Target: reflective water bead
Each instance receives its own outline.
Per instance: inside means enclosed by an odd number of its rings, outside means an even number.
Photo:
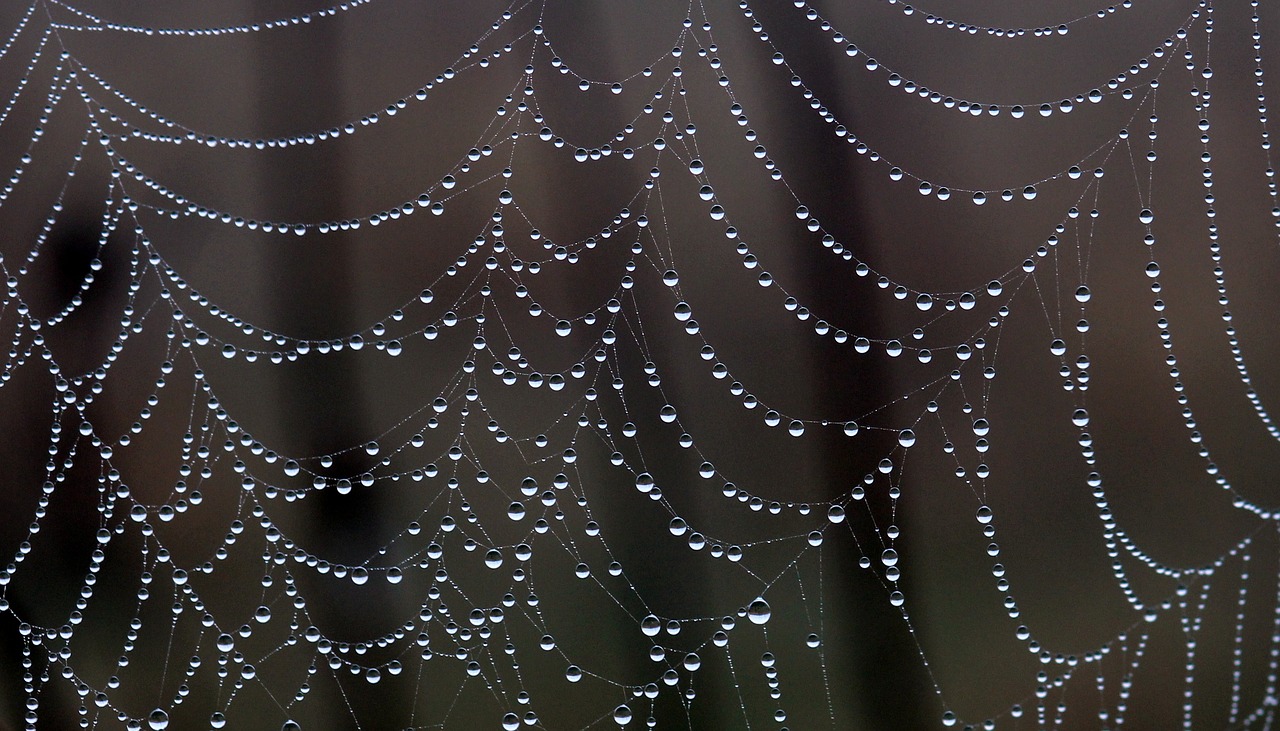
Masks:
[[[632,711],[626,704],[617,706],[614,710],[613,715],[614,722],[620,726],[628,724],[632,719]]]
[[[747,615],[750,621],[755,624],[760,625],[766,624],[771,618],[771,607],[762,597],[758,597],[750,603],[747,609]]]
[[[902,429],[898,437],[898,442],[902,447],[907,448],[912,447],[916,442],[916,435],[912,429]]]

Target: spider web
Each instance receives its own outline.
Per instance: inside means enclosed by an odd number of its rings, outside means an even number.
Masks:
[[[38,0],[4,11],[0,147],[12,172],[0,195],[6,286],[0,324],[10,344],[0,382],[5,440],[4,710],[15,728],[414,728],[1272,728],[1280,673],[1280,573],[1271,469],[1280,432],[1269,410],[1279,375],[1272,337],[1280,202],[1271,161],[1264,42],[1277,32],[1262,3],[1053,2],[1033,9],[763,0],[754,3],[350,2],[275,17],[248,3],[154,7]]]

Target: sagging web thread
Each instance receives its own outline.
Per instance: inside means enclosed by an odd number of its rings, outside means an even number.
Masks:
[[[869,167],[951,205],[1020,205],[1052,187],[1069,186],[1076,200],[1022,260],[963,291],[934,291],[892,278],[826,226],[774,161],[738,95],[705,7],[691,2],[684,22],[671,30],[672,50],[619,80],[586,79],[558,54],[541,2],[517,0],[433,80],[372,112],[326,129],[250,140],[192,128],[160,111],[76,57],[77,34],[120,33],[195,39],[337,22],[373,0],[344,3],[304,16],[215,28],[149,28],[111,21],[60,0],[36,0],[0,49],[4,64],[26,64],[0,115],[1,126],[24,99],[42,95],[43,112],[0,197],[7,202],[31,170],[57,164],[42,148],[43,129],[55,115],[83,115],[85,131],[41,231],[22,256],[6,256],[3,321],[12,333],[2,383],[42,368],[54,384],[46,473],[39,508],[0,580],[20,640],[27,727],[38,728],[47,687],[65,683],[76,691],[82,727],[166,729],[180,715],[220,728],[252,722],[260,711],[238,701],[248,687],[265,689],[274,703],[269,724],[288,729],[316,685],[332,680],[354,727],[369,722],[349,697],[412,678],[409,728],[449,727],[463,686],[483,686],[497,728],[563,728],[538,692],[570,694],[590,718],[584,727],[659,726],[659,716],[690,722],[707,665],[732,675],[731,726],[784,727],[799,710],[788,703],[792,687],[820,687],[830,728],[846,728],[827,663],[826,623],[837,611],[822,589],[824,549],[836,535],[851,541],[908,635],[915,632],[898,538],[912,526],[898,506],[907,483],[926,433],[942,435],[944,462],[971,496],[978,543],[991,559],[996,602],[1010,618],[1009,629],[1043,665],[1020,695],[986,718],[960,718],[943,683],[931,681],[942,726],[1039,728],[1064,723],[1069,688],[1097,685],[1091,720],[1105,729],[1143,721],[1126,715],[1153,631],[1174,623],[1185,644],[1185,727],[1196,716],[1197,638],[1214,590],[1235,586],[1229,716],[1210,723],[1267,728],[1274,722],[1280,654],[1280,603],[1251,588],[1256,542],[1274,527],[1276,513],[1237,488],[1215,458],[1185,390],[1160,278],[1169,247],[1157,241],[1156,140],[1168,135],[1199,145],[1205,189],[1204,224],[1226,339],[1243,388],[1263,429],[1280,439],[1232,320],[1213,192],[1212,3],[1201,2],[1160,45],[1114,76],[1067,98],[1018,103],[958,99],[885,67],[815,7],[797,1],[790,22],[810,25],[844,51],[849,66],[905,93],[905,104],[938,105],[971,118],[1043,119],[1124,104],[1126,128],[1060,171],[995,189],[941,181],[891,162],[819,100],[750,5],[740,2],[737,17],[808,108]],[[1150,262],[1135,279],[1148,287],[1173,397],[1207,476],[1258,521],[1214,560],[1199,566],[1169,566],[1144,549],[1115,518],[1090,429],[1091,258],[1104,183],[1131,196]],[[1133,625],[1095,648],[1062,653],[1025,624],[1011,591],[1019,567],[1002,565],[985,455],[1011,425],[988,419],[1002,334],[1014,312],[1040,310],[1071,410],[1045,417],[1071,421],[1085,469],[1076,484],[1094,497],[1115,582],[1134,612]],[[270,247],[270,236],[319,236],[393,226],[413,216],[443,216],[475,198],[494,202],[487,220],[451,265],[376,324],[322,341],[267,329],[204,296],[164,252],[182,243],[153,238],[152,228],[166,219],[241,231]],[[376,125],[412,124],[412,114],[449,114],[431,106],[441,88],[491,77],[516,79],[471,149],[415,196],[343,220],[262,220],[188,196],[181,181],[153,178],[130,154],[140,146],[198,146],[256,151],[332,143]],[[858,356],[887,357],[909,386],[876,409],[829,419],[788,411],[738,380],[682,293],[679,217],[671,214],[678,176],[691,176],[698,193],[693,205],[723,229],[716,267],[748,269],[759,287],[746,295],[775,301],[804,328]],[[325,454],[287,455],[260,440],[221,403],[210,360],[281,364],[354,352],[381,359],[436,348],[460,331],[471,345],[439,393],[369,439]],[[801,440],[832,432],[855,443],[889,437],[875,467],[821,501],[795,502],[784,488],[753,481],[752,466],[721,458],[683,418],[678,395],[663,388],[671,353],[704,369],[703,382],[745,407],[738,415]],[[580,453],[601,449],[668,527],[651,541],[675,541],[756,587],[712,616],[669,615],[636,585],[594,513],[611,498],[580,465]],[[894,336],[863,332],[773,273],[717,191],[732,184],[780,186],[794,203],[793,246],[823,249],[859,289],[913,324]],[[650,172],[624,208],[596,212],[598,235],[556,242],[507,186],[529,146],[548,147],[585,165],[619,158]],[[77,604],[62,622],[35,624],[19,610],[26,562],[58,513],[48,510],[74,465],[97,465],[99,525]],[[345,564],[313,551],[273,517],[321,491],[381,490],[402,482],[423,483],[423,504],[409,508],[391,540],[360,564]],[[83,160],[98,155],[109,164],[95,264],[62,310],[38,316],[23,295]],[[556,555],[574,578],[630,619],[647,644],[647,675],[613,676],[561,645],[574,621],[545,609],[543,553]],[[85,307],[106,248],[129,245],[129,293],[115,344],[102,364],[84,373],[65,373],[45,337]],[[412,616],[390,618],[384,636],[353,639],[318,619],[296,577],[301,572],[400,588],[429,586]],[[541,77],[565,74],[587,95],[644,89],[645,102],[624,127],[595,139],[568,139],[538,100]],[[174,487],[158,502],[140,498],[119,465],[157,412],[170,402],[190,406]],[[711,74],[723,97],[714,101],[743,132],[761,171],[756,181],[725,181],[704,158],[685,76]],[[120,374],[113,367],[134,338],[159,330],[168,340],[152,393],[125,434],[102,433],[92,415]],[[540,273],[576,266],[613,249],[631,253],[609,297],[578,312],[543,307]],[[81,671],[77,630],[106,594],[133,596],[137,603],[113,675],[101,680]],[[172,543],[228,473],[240,488],[234,518],[205,560],[191,560]],[[221,616],[208,607],[228,564],[256,561],[260,550],[262,602],[246,616]],[[966,23],[901,5],[902,13],[967,35],[1050,37],[1132,8],[1127,2],[1032,30]],[[131,668],[150,661],[133,649],[143,632],[168,633],[157,704],[145,710],[128,700]],[[751,541],[723,537],[682,508],[681,490],[717,485],[723,509],[749,520]],[[536,430],[510,427],[487,393],[503,388],[555,393],[554,405]],[[1271,164],[1258,1],[1253,0],[1251,40],[1271,218],[1280,212]],[[639,293],[658,292],[686,339],[658,346]],[[1157,109],[1187,102],[1166,90],[1193,78],[1197,130],[1166,129]],[[559,338],[587,344],[567,368],[525,356],[533,341]],[[136,550],[137,586],[105,585],[97,578],[114,553]],[[671,440],[697,468],[674,480],[642,447]],[[1273,624],[1260,668],[1247,661],[1246,623],[1257,612]],[[1134,588],[1135,571],[1167,577],[1177,588],[1156,597]],[[300,678],[270,668],[288,655],[308,658]],[[809,628],[799,637],[773,630],[784,612]],[[656,414],[636,411],[644,388],[663,402]],[[542,324],[530,328],[513,318],[512,301]],[[1071,276],[1079,281],[1066,303],[1052,295]],[[499,496],[506,510],[487,513],[480,495]],[[368,466],[349,475],[331,473],[355,460]],[[141,618],[161,604],[168,623]],[[555,684],[532,677],[553,666]],[[644,362],[640,383],[625,362]]]

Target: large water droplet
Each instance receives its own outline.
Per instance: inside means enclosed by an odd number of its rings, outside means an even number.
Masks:
[[[169,727],[169,718],[167,712],[162,709],[158,708],[150,713],[148,717],[148,726],[155,731],[160,731]]]
[[[758,597],[750,603],[747,609],[747,613],[748,617],[752,623],[760,625],[766,624],[771,619],[771,609],[769,604],[762,598]]]
[[[630,708],[626,705],[620,705],[613,711],[613,719],[619,726],[628,724],[632,719],[632,713]]]

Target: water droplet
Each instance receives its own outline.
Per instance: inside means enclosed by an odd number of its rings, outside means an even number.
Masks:
[[[898,440],[899,444],[903,447],[906,448],[912,447],[916,442],[916,436],[912,429],[904,429],[899,433]]]
[[[496,549],[491,549],[486,553],[485,560],[485,565],[491,569],[497,569],[502,565],[503,561],[501,553]]]
[[[1139,214],[1139,219],[1142,224],[1150,224],[1153,222],[1154,218],[1153,212],[1149,209],[1143,208]]]
[[[679,275],[675,270],[669,269],[663,275],[663,283],[669,287],[675,287],[679,282]]]
[[[150,713],[148,717],[148,726],[155,731],[160,731],[169,727],[169,718],[167,712],[162,709],[158,708]]]
[[[1085,303],[1091,299],[1091,293],[1089,287],[1082,285],[1075,291],[1075,297],[1078,302]]]
[[[651,637],[656,636],[661,631],[661,620],[654,615],[650,614],[642,619],[641,624],[641,630],[644,635]]]
[[[261,623],[265,623],[269,621],[271,617],[271,612],[269,608],[265,606],[259,606],[255,612],[254,617],[257,622]]]
[[[613,720],[620,726],[628,724],[632,719],[632,713],[630,708],[626,704],[617,706],[613,713]]]
[[[640,492],[648,494],[655,487],[655,481],[651,474],[647,472],[643,472],[638,475],[636,479],[636,487]]]
[[[987,505],[981,505],[976,512],[976,518],[979,523],[985,525],[990,523],[993,518],[993,512]]]
[[[887,567],[895,566],[898,562],[898,555],[895,549],[890,548],[885,550],[882,552],[881,559],[882,563]]]
[[[769,604],[762,598],[758,597],[750,603],[747,609],[747,614],[750,621],[755,624],[760,625],[766,624],[771,619],[771,609]]]

